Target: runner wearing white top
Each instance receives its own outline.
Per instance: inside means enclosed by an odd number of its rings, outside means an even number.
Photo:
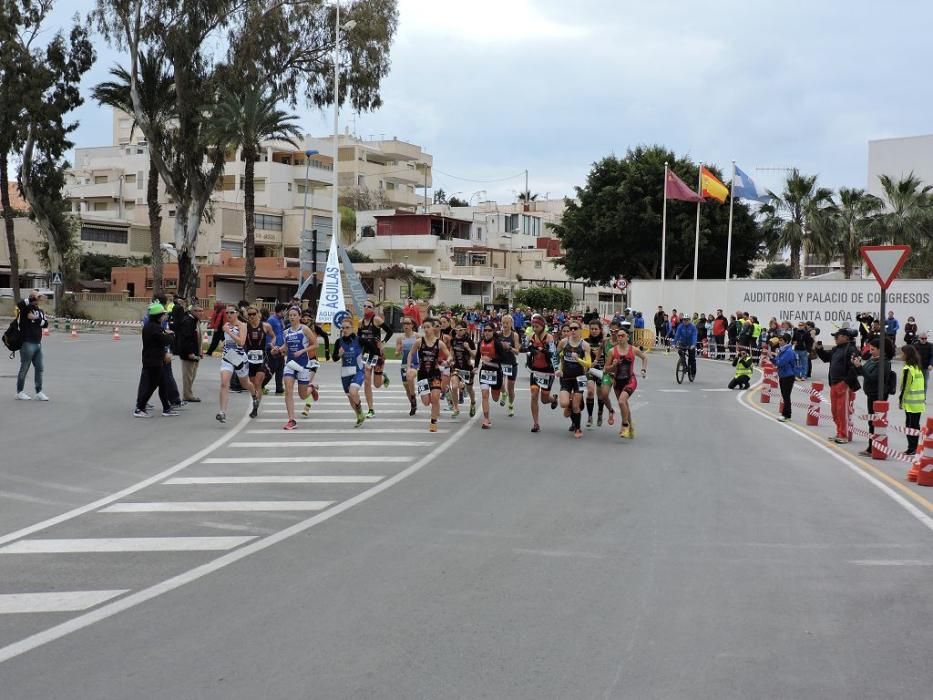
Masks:
[[[226,412],[229,400],[229,386],[232,375],[236,374],[242,387],[252,394],[253,390],[249,377],[249,369],[246,352],[244,346],[247,336],[247,330],[246,323],[239,319],[236,306],[231,304],[226,307],[225,318],[222,327],[224,338],[223,353],[221,362],[220,405],[220,410],[216,416],[217,420],[222,423],[226,423]]]

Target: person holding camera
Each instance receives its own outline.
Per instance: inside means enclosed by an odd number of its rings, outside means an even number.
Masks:
[[[728,385],[729,390],[736,388],[747,389],[750,387],[750,382],[753,371],[753,361],[746,350],[741,349],[733,360],[732,363],[735,368],[735,375]]]
[[[25,393],[25,381],[31,365],[34,371],[35,399],[41,401],[48,401],[49,397],[43,392],[43,377],[44,365],[41,345],[42,337],[42,329],[48,327],[48,321],[39,303],[45,298],[35,290],[29,294],[27,299],[19,301],[17,305],[20,331],[22,335],[22,345],[20,349],[20,366],[17,378],[17,400],[30,400],[34,398]]]
[[[832,334],[837,345],[831,350],[824,349],[822,342],[816,342],[816,353],[819,358],[829,364],[828,381],[830,388],[831,410],[837,433],[828,439],[839,444],[848,443],[848,390],[857,391],[860,387],[854,368],[853,357],[859,355],[853,344],[856,332],[848,328],[841,328]]]
[[[887,394],[893,393],[891,385],[891,358],[894,352],[894,343],[889,341],[875,338],[868,342],[869,355],[867,359],[862,359],[861,355],[856,355],[851,359],[856,373],[864,379],[863,388],[867,401],[867,408],[870,415],[874,413],[874,401],[887,400]],[[867,448],[859,453],[864,456],[872,456],[872,435],[874,431],[874,422],[870,419],[868,423],[870,436]],[[879,377],[884,377],[885,387],[885,395],[878,395],[878,387]],[[881,342],[886,342],[884,366],[881,366],[880,357]],[[896,375],[893,378],[896,385]]]

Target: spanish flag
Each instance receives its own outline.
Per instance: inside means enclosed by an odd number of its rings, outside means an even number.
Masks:
[[[725,202],[729,193],[727,187],[709,170],[705,166],[701,166],[700,182],[701,181],[700,193],[703,198],[710,198],[715,199],[721,203]]]

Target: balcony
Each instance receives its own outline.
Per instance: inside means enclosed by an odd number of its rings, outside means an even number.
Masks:
[[[419,160],[425,157],[425,155],[419,146],[395,139],[390,140],[385,140],[376,142],[377,146],[381,152],[391,159],[398,160]]]

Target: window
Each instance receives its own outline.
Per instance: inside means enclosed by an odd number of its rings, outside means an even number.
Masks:
[[[534,263],[535,270],[536,269],[541,269],[542,267],[542,261],[538,260],[537,259]]]
[[[487,283],[483,282],[469,281],[461,281],[461,295],[466,296],[481,296],[487,292]]]
[[[357,179],[357,183],[359,187],[364,187],[365,185],[365,176],[361,175],[359,175]]]
[[[133,201],[127,201],[125,204],[125,210],[127,211],[131,211],[135,210],[136,203]]]
[[[176,211],[173,209],[169,209],[168,212],[168,217],[170,218],[174,218],[176,214]]]
[[[124,176],[126,184],[127,183],[135,183],[136,181],[136,174],[127,174]]]
[[[93,202],[93,211],[109,211],[109,202]]]
[[[135,180],[137,185],[137,190],[142,190],[144,183],[143,173],[140,171],[137,172]]]
[[[108,181],[108,175],[94,175],[94,184],[106,184]]]
[[[486,254],[479,254],[471,253],[469,257],[469,265],[474,266],[484,266],[488,264],[487,258]]]
[[[253,183],[254,187],[254,192],[265,192],[266,182],[265,178],[255,178]],[[245,178],[241,178],[239,188],[241,191],[245,190]]]
[[[243,257],[243,242],[235,241],[221,240],[221,250],[229,252],[234,255],[234,257]]]
[[[80,237],[82,241],[123,244],[127,244],[128,240],[128,232],[124,229],[114,229],[90,226],[82,226]]]
[[[302,184],[297,184],[296,187],[296,192],[299,194],[303,194],[305,193],[307,189],[306,185]]]
[[[283,231],[283,217],[269,214],[255,213],[255,225],[257,229],[260,229],[274,231]]]

